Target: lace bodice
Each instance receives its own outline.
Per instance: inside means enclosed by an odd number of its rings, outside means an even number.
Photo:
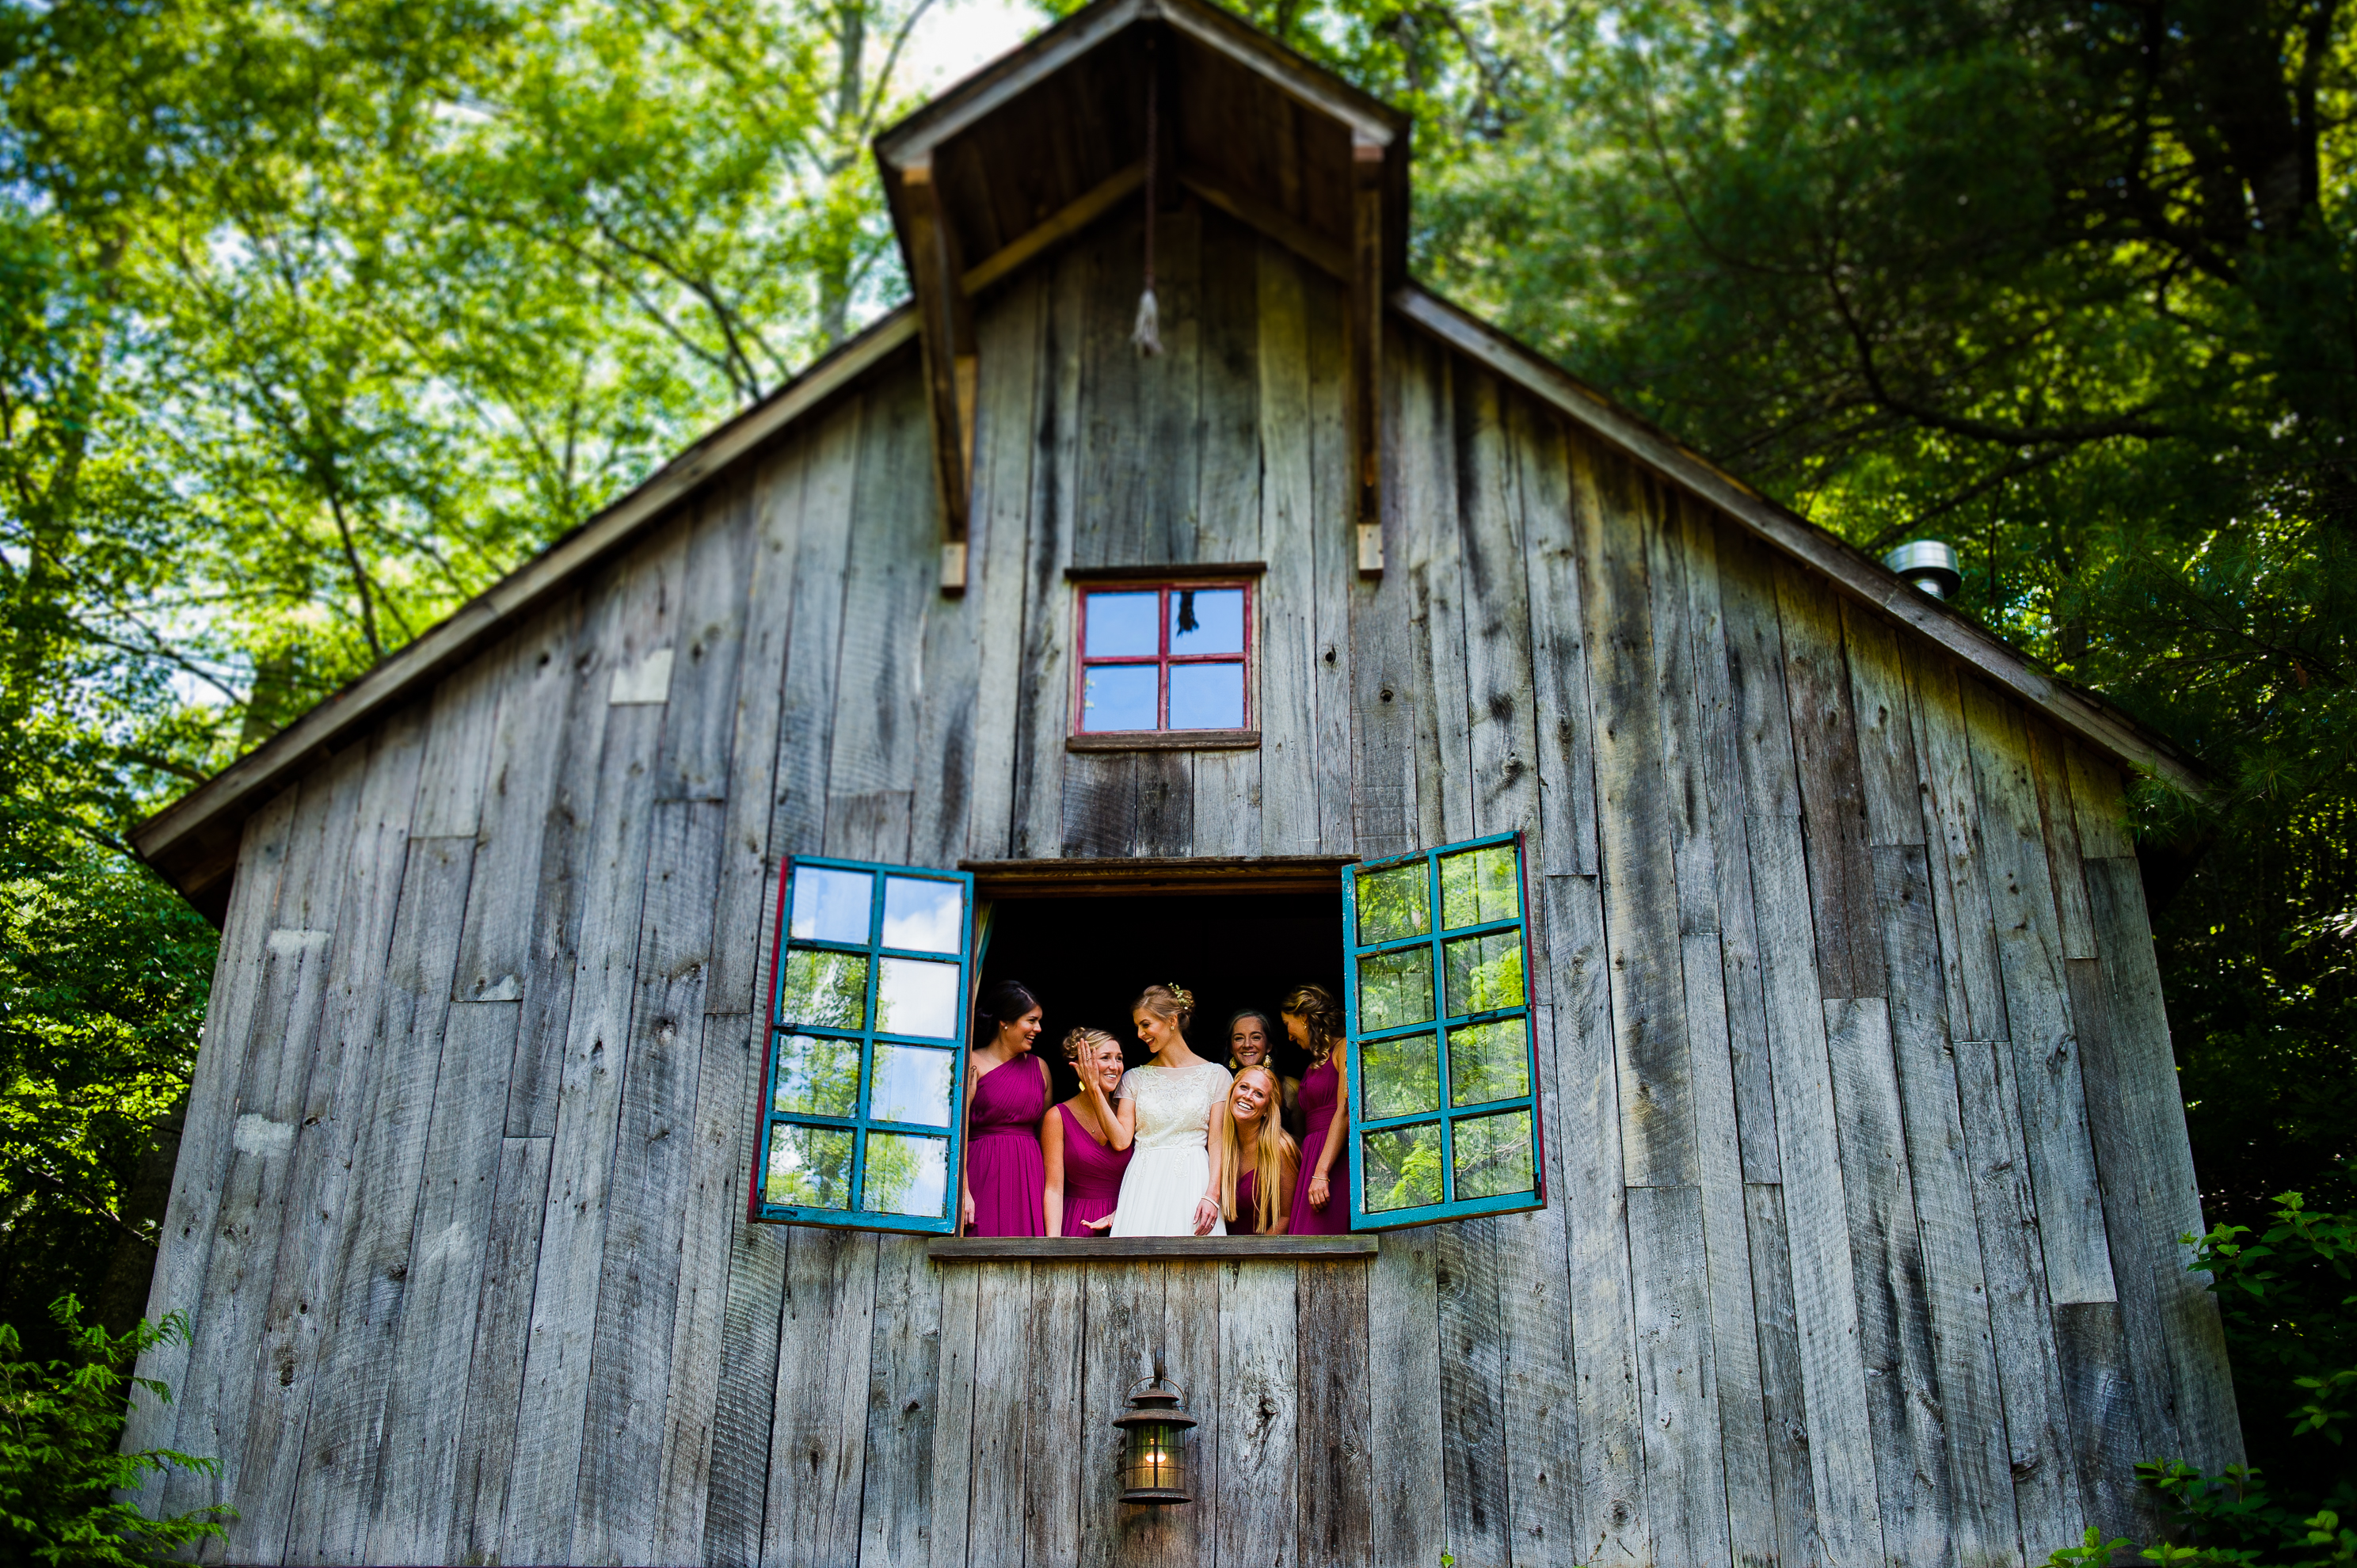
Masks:
[[[1227,1093],[1232,1076],[1218,1063],[1205,1062],[1192,1068],[1172,1069],[1148,1066],[1131,1069],[1122,1079],[1115,1097],[1137,1101],[1135,1146],[1139,1149],[1206,1147],[1211,1110]]]

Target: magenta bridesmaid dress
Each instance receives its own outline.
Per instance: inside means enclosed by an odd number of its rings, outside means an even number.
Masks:
[[[1308,1195],[1328,1133],[1330,1118],[1343,1090],[1339,1069],[1330,1059],[1314,1067],[1303,1077],[1297,1101],[1304,1116],[1307,1132],[1292,1203],[1288,1233],[1296,1235],[1347,1234],[1349,1227],[1347,1151],[1339,1151],[1329,1176],[1329,1197],[1323,1211],[1311,1207]]]
[[[1115,1210],[1124,1176],[1135,1150],[1115,1151],[1098,1143],[1066,1103],[1056,1108],[1064,1120],[1064,1175],[1063,1236],[1097,1239],[1106,1232],[1087,1229],[1087,1221],[1103,1219]]]
[[[1039,1237],[1044,1233],[1045,1168],[1038,1130],[1048,1106],[1048,1092],[1039,1063],[1027,1054],[980,1076],[973,1094],[968,1121],[967,1184],[975,1203],[975,1219],[971,1234],[982,1237]]]
[[[1238,1178],[1235,1199],[1237,1212],[1235,1219],[1230,1222],[1230,1234],[1250,1234],[1258,1232],[1257,1197],[1257,1170],[1242,1173]]]

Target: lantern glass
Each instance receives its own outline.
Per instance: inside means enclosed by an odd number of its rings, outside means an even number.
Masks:
[[[1123,1483],[1125,1491],[1184,1492],[1185,1484],[1180,1430],[1171,1423],[1161,1422],[1141,1423],[1127,1429]]]

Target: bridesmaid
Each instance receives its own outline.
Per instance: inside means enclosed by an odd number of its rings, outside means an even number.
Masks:
[[[1132,1156],[1133,1126],[1118,1113],[1108,1097],[1119,1085],[1125,1070],[1122,1047],[1110,1034],[1082,1027],[1068,1034],[1062,1047],[1080,1077],[1080,1092],[1051,1109],[1042,1122],[1040,1134],[1045,1164],[1045,1235],[1080,1238],[1100,1234],[1113,1224],[1122,1179]]]
[[[1037,998],[1019,983],[1006,980],[991,987],[981,998],[976,1023],[980,1043],[970,1052],[967,1068],[968,1137],[960,1220],[964,1234],[990,1237],[1035,1237],[1043,1234],[1045,1171],[1038,1127],[1051,1100],[1049,1066],[1030,1054],[1043,1023]]]
[[[1275,1071],[1270,1057],[1274,1028],[1265,1013],[1250,1009],[1234,1014],[1230,1022],[1231,1054],[1227,1065],[1232,1073],[1251,1066],[1266,1067]],[[1297,1079],[1279,1075],[1276,1079],[1281,1089],[1282,1126],[1298,1142],[1302,1130],[1297,1103],[1300,1083]]]
[[[1345,1091],[1348,1048],[1341,1009],[1325,988],[1307,983],[1294,990],[1281,1002],[1280,1014],[1291,1041],[1308,1055],[1312,1064],[1301,1081],[1299,1107],[1308,1124],[1290,1214],[1289,1234],[1346,1234],[1349,1230],[1349,1205],[1335,1189],[1334,1171],[1349,1167],[1342,1160],[1348,1132],[1348,1097]]]
[[[1222,1213],[1230,1234],[1283,1234],[1287,1230],[1298,1162],[1298,1149],[1281,1123],[1276,1099],[1279,1090],[1277,1076],[1265,1066],[1247,1065],[1235,1078],[1229,1095],[1226,1116],[1218,1122],[1222,1148],[1221,1176]]]

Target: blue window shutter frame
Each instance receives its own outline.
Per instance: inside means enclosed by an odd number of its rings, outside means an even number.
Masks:
[[[795,855],[781,868],[767,999],[757,1156],[748,1193],[748,1215],[754,1221],[816,1225],[899,1233],[952,1234],[955,1229],[964,1130],[964,1093],[975,956],[976,906],[973,876],[957,870]],[[957,966],[954,1026],[949,1037],[895,1033],[878,1015],[885,961],[892,958]],[[797,951],[865,959],[866,972],[858,1026],[786,1022],[789,956]],[[941,1051],[948,1059],[947,1126],[897,1121],[873,1114],[878,1047]],[[943,1188],[939,1214],[890,1212],[866,1207],[880,1195],[870,1184],[870,1140],[877,1134],[889,1138],[939,1141],[943,1155]],[[811,1109],[779,1110],[779,1076],[786,1043],[797,1037],[838,1044],[857,1053],[857,1078],[843,1114]],[[849,1156],[841,1204],[776,1200],[770,1187],[780,1133],[793,1129],[847,1135]],[[884,926],[887,878],[939,884],[957,891],[960,930],[955,952],[887,946]],[[796,879],[818,871],[864,875],[868,882],[868,918],[863,941],[797,937],[791,934]]]
[[[1353,1232],[1397,1229],[1486,1214],[1527,1211],[1545,1204],[1540,1080],[1531,994],[1533,970],[1528,931],[1530,903],[1523,838],[1518,832],[1473,839],[1344,869],[1345,974],[1350,1117],[1346,1164],[1350,1224]],[[1443,948],[1449,939],[1508,932],[1519,938],[1523,959],[1523,995],[1518,1005],[1451,1014]],[[1498,1100],[1454,1104],[1450,1030],[1518,1020],[1523,1050],[1523,1093]],[[1529,1184],[1524,1189],[1460,1197],[1456,1159],[1459,1130],[1468,1122],[1527,1112]],[[1517,908],[1513,918],[1455,927],[1445,926],[1440,864],[1453,854],[1499,846],[1512,846]],[[1438,1200],[1368,1209],[1368,1138],[1430,1129],[1439,1134]],[[1379,1029],[1361,1028],[1361,961],[1369,956],[1425,950],[1430,967],[1435,1017]],[[1366,1046],[1430,1035],[1437,1051],[1434,1105],[1371,1120],[1366,1095]],[[1428,919],[1422,934],[1373,942],[1361,942],[1357,886],[1362,878],[1419,863],[1425,868]]]

